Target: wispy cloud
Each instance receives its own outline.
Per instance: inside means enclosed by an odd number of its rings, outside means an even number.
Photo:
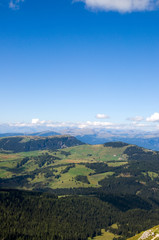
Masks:
[[[100,10],[111,11],[126,12],[140,11],[151,10],[158,8],[159,2],[158,0],[74,0],[77,2],[84,2],[88,8]]]
[[[16,10],[20,8],[20,4],[25,1],[23,0],[10,0],[9,4],[9,8],[14,9],[12,10]]]
[[[153,114],[145,120],[148,122],[159,122],[159,113],[157,112]]]
[[[115,123],[107,121],[93,121],[73,122],[68,122],[62,121],[64,122],[58,122],[45,120],[41,120],[37,118],[33,118],[30,122],[20,122],[0,124],[0,127],[1,131],[6,132],[11,130],[4,131],[4,129],[2,128],[8,129],[12,129],[13,132],[15,128],[17,132],[36,131],[43,131],[54,130],[58,131],[58,129],[64,129],[62,130],[71,129],[76,129],[83,130],[87,129],[94,130],[102,130],[104,131],[108,129],[113,130],[151,130],[157,130],[159,129],[159,125],[154,122],[159,122],[159,112],[158,115],[154,114],[149,118],[147,118],[145,122],[139,121],[133,121],[129,123]]]
[[[110,117],[108,115],[104,114],[97,114],[96,117],[98,119],[108,119]]]
[[[127,118],[127,120],[135,122],[140,122],[144,120],[145,119],[141,116],[137,116],[133,117]]]
[[[11,123],[10,126],[23,127],[30,127],[41,126],[50,128],[63,127],[69,127],[86,128],[109,128],[115,126],[113,123],[109,122],[92,121],[80,122],[61,122],[45,121],[46,120],[41,121],[37,118],[35,118],[29,123],[21,123],[19,122],[15,123]]]

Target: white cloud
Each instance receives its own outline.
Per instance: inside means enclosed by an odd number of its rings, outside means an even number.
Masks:
[[[81,123],[77,125],[79,128],[109,128],[113,126],[113,123],[109,122],[100,122],[96,121],[92,122],[90,121],[86,121],[88,122]]]
[[[87,7],[94,9],[96,9],[108,11],[128,12],[139,11],[152,10],[157,8],[158,6],[158,0],[74,0],[76,1],[85,3]]]
[[[25,1],[23,0],[10,0],[9,4],[9,8],[16,10],[19,9],[21,3]]]
[[[136,122],[140,122],[144,120],[145,119],[141,116],[135,116],[137,117],[133,117],[126,119],[128,120]]]
[[[109,116],[104,114],[97,114],[96,117],[98,119],[105,119],[109,118]]]
[[[155,112],[157,113],[152,114],[152,115],[145,120],[148,122],[159,122],[159,113]]]
[[[31,123],[22,123],[18,122],[16,123],[12,123],[8,124],[11,126],[22,127],[34,127],[38,126],[50,128],[55,128],[59,127],[66,128],[68,127],[73,128],[109,128],[116,125],[112,124],[114,123],[108,122],[91,121],[81,122],[61,122],[45,121],[46,120],[40,121],[37,117],[36,119],[32,119]]]
[[[32,124],[36,124],[40,122],[40,120],[38,119],[32,119]]]
[[[141,116],[137,116],[128,120],[132,120],[131,121],[130,123],[114,123],[107,121],[93,121],[73,122],[58,122],[45,120],[41,120],[38,118],[34,118],[29,122],[22,122],[8,123],[9,128],[10,127],[14,127],[19,128],[19,133],[24,128],[28,129],[32,129],[34,132],[36,128],[38,131],[53,130],[59,131],[56,129],[65,129],[63,130],[70,129],[96,129],[100,129],[107,130],[105,129],[128,130],[136,130],[134,129],[147,130],[158,129],[159,125],[157,126],[152,122],[159,122],[159,113],[154,113],[154,114],[142,122],[143,118]]]
[[[133,121],[132,126],[136,127],[140,127],[140,128],[144,127],[148,127],[150,126],[144,123],[140,123],[134,122]]]

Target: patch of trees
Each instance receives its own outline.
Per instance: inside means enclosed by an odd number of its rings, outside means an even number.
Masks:
[[[122,142],[118,141],[120,142],[108,142],[104,144],[104,147],[106,147],[119,148],[124,147],[129,145],[129,144]]]
[[[53,156],[47,153],[43,154],[39,156],[33,158],[38,165],[39,167],[43,167],[45,164],[46,163],[48,165],[54,163],[55,160],[61,160],[59,157]]]
[[[24,188],[22,187],[28,188],[33,187],[34,189],[36,184],[32,186],[29,181],[28,179],[32,179],[33,180],[39,173],[42,174],[47,178],[54,176],[57,176],[54,173],[58,171],[53,168],[54,167],[45,167],[47,168],[43,168],[37,169],[24,175],[18,176],[13,176],[10,178],[5,178],[7,179],[0,178],[0,188]],[[45,187],[45,183],[41,183],[41,185],[43,188]]]
[[[67,173],[70,169],[75,167],[75,164],[72,164],[68,166],[60,172],[62,173],[60,174],[64,174]]]
[[[71,155],[71,153],[70,152],[62,151],[61,150],[61,154],[66,156],[67,157]]]
[[[146,151],[142,148],[137,146],[130,146],[132,147],[128,147],[123,153],[128,155],[129,158],[127,159],[132,160],[148,161],[150,160],[151,162],[151,159],[158,159],[159,161],[159,153],[157,152],[150,151]]]
[[[52,171],[48,169],[46,173],[44,174],[45,178],[49,178],[55,176],[53,172],[54,171]]]
[[[98,192],[96,196],[103,201],[107,202],[111,204],[122,211],[127,211],[131,209],[137,209],[135,208],[148,210],[152,209],[152,205],[147,201],[136,195],[128,194],[112,194],[108,194],[104,192]]]
[[[78,174],[75,178],[76,181],[79,181],[83,183],[90,184],[90,183],[87,176],[79,175]]]
[[[7,179],[0,178],[0,188],[18,188],[27,187],[25,188],[29,187],[29,184],[27,179],[33,176],[29,174],[25,174],[27,175],[15,176],[14,176],[10,178],[5,178]]]
[[[128,194],[134,194],[134,195],[139,191],[144,188],[145,188],[145,186],[137,181],[135,177],[127,177],[129,178],[123,177],[115,177],[111,176],[108,178],[106,178],[100,181],[99,182],[100,185],[102,185],[102,188],[105,192],[119,194],[119,193]]]
[[[95,171],[95,175],[96,174],[104,173],[110,171],[114,171],[114,168],[110,167],[105,163],[85,163],[84,165],[88,168],[89,168]],[[94,175],[94,173],[90,173],[90,175]]]
[[[18,164],[17,162],[17,168],[21,167],[26,164],[29,160],[29,157],[27,157],[23,158]]]

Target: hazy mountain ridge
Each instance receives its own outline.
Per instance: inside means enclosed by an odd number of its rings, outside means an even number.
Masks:
[[[11,133],[0,133],[0,137],[4,137],[19,136],[43,136],[41,137],[49,136],[60,135],[62,134],[52,131],[43,131],[41,132],[26,133],[13,133],[15,132]]]
[[[11,151],[15,153],[18,152],[26,152],[40,150],[47,150],[47,149],[51,150],[60,149],[68,147],[75,146],[83,144],[85,144],[78,140],[74,137],[70,136],[64,136],[58,135],[60,136],[43,137],[37,136],[26,136],[8,137],[0,138],[0,149],[6,151]]]
[[[148,136],[142,137],[134,137],[128,136],[130,135],[123,137],[119,136],[105,137],[107,138],[100,137],[97,135],[85,135],[83,136],[76,136],[79,140],[89,144],[102,144],[106,142],[113,142],[120,141],[125,142],[129,144],[131,144],[138,145],[138,146],[150,149],[157,151],[159,151],[159,137],[146,137]]]
[[[109,130],[85,129],[76,129],[78,128],[70,129],[72,128],[65,129],[59,128],[55,130],[57,131],[40,131],[38,132],[34,130],[35,131],[29,132],[31,131],[25,132],[16,132],[4,133],[0,133],[0,137],[19,136],[50,136],[67,134],[75,137],[82,142],[94,145],[95,144],[103,144],[106,142],[113,142],[120,141],[125,142],[129,144],[134,144],[139,146],[157,151],[159,151],[159,133],[157,132],[147,132],[129,131]]]

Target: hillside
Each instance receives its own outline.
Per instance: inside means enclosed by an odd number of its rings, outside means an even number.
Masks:
[[[3,239],[14,239],[14,229],[21,234],[18,239],[46,239],[51,240],[50,234],[53,234],[54,239],[62,239],[66,240],[70,239],[83,239],[92,238],[100,234],[102,229],[103,237],[106,236],[111,240],[115,237],[125,239],[152,227],[159,224],[159,152],[148,150],[135,145],[131,145],[121,142],[111,142],[101,145],[90,145],[79,143],[81,145],[64,148],[54,149],[36,150],[38,151],[12,152],[3,149],[0,154],[0,177],[1,199],[1,211],[5,217],[4,225],[1,221],[1,230],[6,238]],[[37,236],[33,235],[34,230],[31,226],[35,227],[36,231],[41,228],[37,220],[46,217],[49,211],[54,211],[53,218],[49,214],[45,221],[46,229],[48,229],[48,239],[43,231]],[[74,140],[73,144],[78,143],[75,138],[64,136],[47,138],[28,137],[26,143],[32,140],[36,141],[50,139],[67,139],[66,144],[69,139]],[[32,225],[28,225],[27,221],[28,217],[27,212],[28,207],[35,218]],[[31,193],[9,189],[29,190]],[[51,217],[53,225],[48,225]],[[40,194],[41,198],[36,198],[36,194]],[[18,148],[14,144],[14,151]],[[81,207],[84,209],[85,213],[81,211]],[[57,199],[51,200],[52,196]],[[11,229],[8,236],[8,229]],[[20,226],[16,223],[20,221]],[[69,228],[69,233],[65,230]],[[23,218],[21,219],[21,210]],[[36,205],[41,207],[35,208]],[[13,224],[10,228],[11,221]],[[51,199],[46,201],[46,198]],[[24,226],[25,221],[26,231]],[[85,207],[87,205],[87,212]]]
[[[21,152],[25,152],[41,150],[51,150],[60,149],[68,147],[75,146],[83,144],[82,142],[78,140],[74,137],[70,136],[65,136],[60,135],[60,136],[43,137],[35,136],[24,136],[12,137],[8,137],[0,138],[0,147],[1,151],[11,151],[14,153]]]
[[[68,196],[58,197],[52,194],[36,192],[21,191],[5,189],[0,190],[0,239],[7,240],[55,240],[88,240],[93,239],[98,240],[102,239],[107,240],[125,240],[136,233],[149,228],[157,222],[159,222],[159,215],[157,210],[153,211],[153,212],[140,209],[132,209],[126,212],[114,207],[109,202],[103,201],[94,196]],[[103,233],[103,238],[98,236]]]
[[[159,238],[159,225],[157,226],[156,226],[152,228],[142,232],[139,234],[135,235],[135,236],[128,239],[126,240],[158,240]]]
[[[159,153],[148,150],[132,145],[125,144],[120,142],[112,143],[107,143],[103,145],[80,145],[63,149],[64,145],[67,146],[70,144],[82,144],[73,137],[60,137],[37,139],[38,143],[48,140],[54,141],[58,144],[50,145],[53,149],[56,145],[61,149],[19,152],[15,146],[17,153],[3,152],[0,153],[0,187],[8,187],[33,190],[50,191],[62,194],[79,193],[79,191],[85,192],[94,191],[102,191],[112,194],[133,194],[139,197],[154,198],[155,193],[155,198],[159,199]],[[32,143],[32,138],[23,138],[23,141],[28,140],[23,144]],[[37,144],[36,147],[46,149],[46,146]],[[24,142],[19,143],[19,137],[18,137],[18,146]],[[62,140],[66,140],[65,143],[58,140]],[[36,142],[35,138],[33,138],[33,142]],[[6,140],[6,137],[0,141]],[[8,138],[12,140],[13,138]]]

